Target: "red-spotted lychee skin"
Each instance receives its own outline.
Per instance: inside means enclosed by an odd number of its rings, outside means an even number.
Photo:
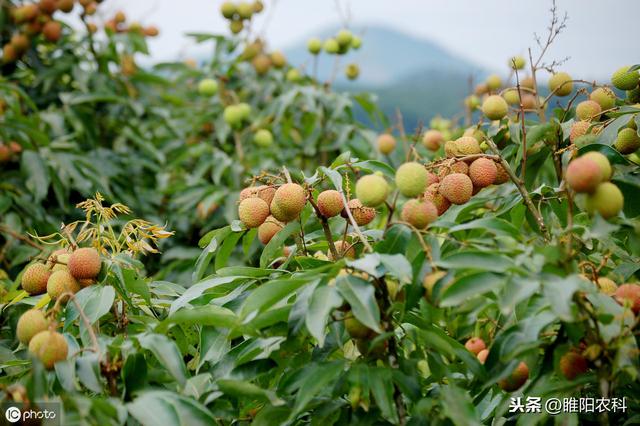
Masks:
[[[438,173],[439,179],[445,178],[444,176],[455,173],[459,173],[467,175],[469,171],[469,167],[467,163],[463,161],[456,161],[455,163],[443,165],[439,168]]]
[[[50,269],[45,265],[40,263],[36,263],[29,266],[22,275],[21,285],[24,290],[31,295],[35,295],[45,293],[47,286],[47,282],[51,274]]]
[[[581,193],[592,193],[603,180],[603,175],[602,170],[596,161],[585,157],[580,157],[570,162],[567,168],[565,177],[568,185],[575,191]]]
[[[268,216],[265,222],[258,227],[258,237],[262,244],[266,244],[283,228],[283,224],[271,216]]]
[[[444,141],[442,133],[440,131],[431,129],[424,133],[422,141],[423,145],[428,149],[432,151],[437,151],[440,147]]]
[[[270,205],[272,201],[276,191],[275,187],[264,185],[254,187],[250,187],[243,189],[240,193],[240,197],[239,201],[243,201],[244,199],[256,197],[260,198]]]
[[[280,186],[276,191],[271,204],[271,214],[278,220],[284,222],[289,222],[297,218],[305,207],[306,201],[306,195],[304,189],[301,185],[294,183],[288,183]]]
[[[432,202],[436,207],[438,215],[439,216],[445,213],[451,206],[451,202],[446,198],[439,192],[439,185],[440,184],[436,183],[429,186],[425,192],[423,196],[424,199]]]
[[[76,250],[70,255],[67,266],[70,273],[77,279],[87,279],[94,278],[99,274],[101,267],[101,260],[98,252],[95,248],[88,247],[84,248],[80,248]]]
[[[455,143],[458,155],[469,155],[480,154],[482,151],[479,144],[478,140],[474,137],[470,136],[462,136],[455,141]]]
[[[579,103],[576,108],[576,115],[579,120],[591,121],[600,119],[599,118],[602,110],[599,103],[595,101],[591,100],[586,100]]]
[[[580,354],[576,352],[571,351],[564,354],[561,358],[559,362],[559,366],[562,373],[568,380],[574,380],[578,376],[585,373],[588,369],[588,364],[586,358]]]
[[[426,200],[422,201],[414,199],[410,199],[404,205],[401,214],[402,220],[410,224],[418,229],[423,229],[436,220],[438,216],[438,212],[436,206],[430,201]]]
[[[577,121],[572,124],[570,131],[570,143],[574,143],[577,138],[586,134],[591,124],[590,122],[586,121]]]
[[[359,199],[351,199],[347,205],[355,221],[358,226],[364,226],[370,223],[375,218],[376,214],[376,209],[364,206],[363,206]],[[348,217],[345,210],[341,215],[346,218]]]
[[[510,376],[505,379],[500,380],[498,383],[501,389],[510,392],[514,391],[518,389],[525,384],[528,379],[529,375],[529,371],[528,367],[524,362],[520,362],[520,363],[512,373]]]
[[[465,348],[476,355],[478,355],[482,350],[486,349],[486,345],[484,341],[480,338],[476,337],[471,337],[465,344]]]
[[[318,209],[323,216],[328,218],[336,216],[343,210],[344,206],[343,200],[341,194],[336,190],[327,190],[322,192],[318,196],[317,201],[317,205]]]
[[[256,228],[264,223],[270,212],[269,207],[265,201],[259,198],[255,197],[253,198],[248,198],[241,201],[238,207],[238,215],[243,224],[249,228]]]
[[[622,285],[618,287],[615,293],[615,298],[620,304],[625,305],[629,305],[634,313],[636,314],[640,313],[640,284],[635,284],[628,283]]]
[[[440,179],[439,178],[435,173],[429,172],[428,171],[427,178],[427,187],[435,183],[438,183]]]
[[[493,184],[497,176],[497,168],[494,161],[486,158],[478,158],[472,162],[469,168],[469,176],[474,186],[478,188],[483,188]]]
[[[469,201],[473,192],[473,184],[469,176],[459,173],[454,173],[444,177],[440,184],[439,192],[452,203],[460,205]]]
[[[496,162],[497,174],[493,184],[498,185],[508,182],[510,178],[506,170],[502,164]]]

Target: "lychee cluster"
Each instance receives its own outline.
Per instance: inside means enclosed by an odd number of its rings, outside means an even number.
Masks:
[[[31,295],[38,295],[47,292],[52,300],[56,300],[65,293],[76,293],[82,288],[94,283],[102,267],[102,262],[98,251],[94,248],[87,247],[74,250],[66,249],[59,249],[50,254],[45,263],[36,262],[28,266],[22,276],[22,288]]]
[[[318,38],[312,38],[308,41],[307,46],[308,51],[313,55],[318,55],[324,50],[327,54],[336,55],[344,55],[351,49],[356,50],[360,48],[362,44],[362,39],[354,34],[348,29],[341,29],[333,36],[323,41]]]
[[[6,163],[18,160],[19,156],[22,151],[22,146],[16,142],[12,141],[13,142],[6,143],[0,142],[0,164]]]
[[[255,14],[261,13],[264,9],[264,5],[262,1],[256,0],[258,1],[250,2],[243,1],[237,2],[226,1],[220,6],[220,11],[223,17],[228,20],[230,29],[233,34],[238,34],[245,28],[245,21],[251,20]]]
[[[265,43],[259,38],[247,43],[239,57],[242,60],[251,64],[258,76],[266,75],[272,68],[281,69],[287,65],[287,59],[281,51],[267,51]],[[290,71],[295,68],[291,68]]]
[[[55,324],[49,320],[41,310],[37,309],[30,309],[23,313],[19,319],[16,328],[16,335],[21,343],[28,347],[30,354],[41,361],[45,368],[49,370],[53,368],[56,362],[67,359],[68,349],[68,345],[63,335],[55,331]]]
[[[294,183],[286,183],[278,187],[266,185],[246,188],[240,193],[240,201],[238,207],[238,217],[249,228],[257,228],[262,227],[262,241],[268,241],[276,232],[271,232],[282,226],[281,223],[286,223],[296,219],[305,207],[307,200],[305,190],[301,185]],[[267,238],[268,234],[272,236]]]

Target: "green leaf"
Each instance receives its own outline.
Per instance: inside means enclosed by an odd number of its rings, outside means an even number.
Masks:
[[[439,305],[442,307],[456,306],[470,298],[479,296],[487,292],[496,290],[504,285],[505,281],[504,277],[494,273],[488,272],[481,272],[462,276],[447,287],[441,294]]]
[[[307,328],[312,336],[316,338],[320,347],[324,347],[325,331],[327,321],[334,309],[342,306],[343,300],[338,291],[334,286],[322,286],[315,289],[310,299],[309,306],[305,317],[305,321]]]
[[[325,364],[315,364],[310,367],[311,371],[306,375],[306,379],[298,392],[290,419],[291,420],[298,414],[302,412],[310,401],[319,394],[326,391],[330,386],[338,377],[343,372],[344,366],[343,361],[335,361]]]
[[[362,279],[351,275],[337,277],[336,286],[340,294],[349,304],[354,315],[360,322],[378,333],[383,332],[380,328],[380,314],[377,302],[375,296],[375,289],[373,284]]]
[[[266,390],[254,384],[244,381],[236,380],[222,379],[217,381],[217,384],[220,390],[224,393],[242,399],[246,398],[267,401],[274,406],[280,406],[285,404],[285,401],[280,398],[272,391]]]
[[[472,400],[468,392],[450,383],[449,385],[441,387],[442,404],[443,406],[445,415],[452,420],[455,425],[467,425],[472,426],[481,424],[479,415],[475,408]]]
[[[192,281],[195,282],[199,281],[204,275],[211,261],[215,255],[220,245],[228,235],[232,233],[231,227],[227,226],[216,231],[216,233],[212,236],[210,241],[199,257],[198,257],[194,271],[192,275]]]
[[[22,172],[26,177],[26,186],[33,196],[35,202],[41,202],[47,195],[50,183],[47,166],[38,152],[32,151],[24,151],[21,156],[21,166]]]
[[[279,253],[281,253],[283,245],[289,237],[294,234],[300,232],[300,224],[296,221],[289,223],[274,236],[264,248],[260,257],[260,268],[266,268],[271,260]]]
[[[205,426],[216,424],[216,419],[211,413],[209,409],[194,399],[186,396],[179,395],[170,391],[162,390],[146,391],[141,394],[132,402],[127,405],[127,410],[134,419],[144,426],[155,426],[161,424],[174,425]]]
[[[140,346],[150,351],[158,360],[181,385],[185,383],[187,378],[187,371],[181,355],[174,341],[163,335],[148,333],[137,337]]]
[[[84,288],[75,294],[75,298],[87,318],[92,325],[97,321],[111,310],[115,297],[115,289],[111,286],[92,285]],[[79,313],[76,307],[75,303],[69,303],[66,310],[66,319],[65,323],[71,323],[80,317]]]
[[[394,394],[394,389],[392,375],[391,371],[387,368],[378,368],[369,368],[369,385],[372,393],[377,405],[380,409],[383,417],[394,424],[398,422],[397,411],[393,396]]]
[[[444,257],[440,260],[436,261],[436,265],[445,269],[475,269],[484,271],[503,272],[508,270],[515,266],[511,258],[494,253],[475,251],[471,251],[461,252],[459,251]]]
[[[183,308],[170,315],[157,326],[156,331],[163,334],[171,326],[177,324],[198,324],[218,327],[231,328],[238,324],[238,319],[232,311],[226,308],[215,305],[207,305],[190,308]]]
[[[288,278],[284,279],[273,280],[263,284],[251,293],[244,302],[240,311],[240,316],[245,320],[249,315],[253,315],[264,311],[286,298],[301,287],[313,282],[315,280],[306,278]]]

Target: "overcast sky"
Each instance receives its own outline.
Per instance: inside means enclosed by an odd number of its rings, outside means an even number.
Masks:
[[[382,24],[436,42],[453,52],[489,69],[504,70],[504,64],[508,57],[515,54],[525,54],[528,46],[535,47],[533,32],[545,34],[549,21],[551,0],[339,0],[342,9],[349,8],[351,17],[350,25],[357,29],[372,24]],[[557,0],[558,8],[569,15],[566,29],[558,38],[547,58],[551,59],[570,58],[563,68],[574,75],[587,78],[607,76],[621,65],[640,62],[640,23],[640,0]],[[106,16],[117,10],[124,10],[131,19],[159,26],[162,35],[150,43],[154,59],[161,60],[189,57],[194,54],[193,46],[182,35],[189,31],[222,33],[227,27],[218,11],[222,0],[105,0],[101,13]],[[266,8],[256,26],[260,29],[266,25],[265,32],[272,46],[282,48],[292,44],[327,26],[340,23],[345,13],[339,13],[335,0],[265,0]]]

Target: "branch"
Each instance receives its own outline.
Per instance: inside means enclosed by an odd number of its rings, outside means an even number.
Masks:
[[[527,150],[526,132],[525,119],[525,114],[524,107],[522,99],[522,95],[518,72],[515,65],[515,59],[513,59],[513,69],[515,73],[516,83],[516,87],[518,92],[520,112],[521,118],[522,140],[523,153],[521,166],[522,172],[522,180],[526,179],[525,178],[526,172]]]

